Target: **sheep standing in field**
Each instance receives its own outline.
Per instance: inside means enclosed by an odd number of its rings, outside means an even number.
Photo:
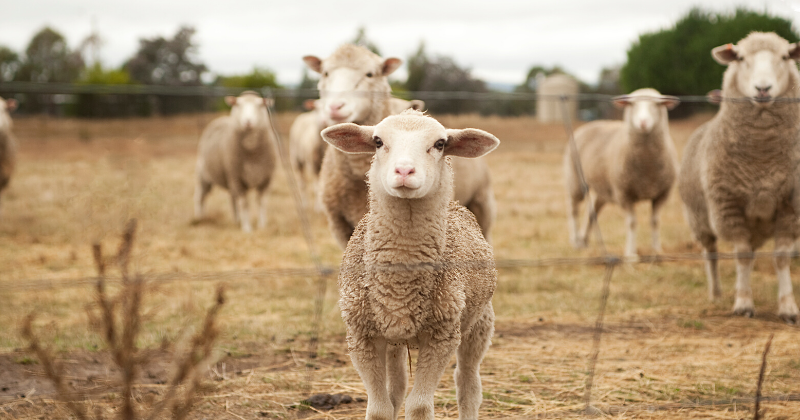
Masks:
[[[244,232],[252,231],[251,223],[247,203],[247,191],[255,188],[259,204],[258,227],[263,228],[266,224],[267,192],[275,166],[276,155],[272,129],[267,109],[270,104],[268,100],[251,91],[247,91],[236,97],[230,96],[225,98],[226,103],[231,106],[231,114],[213,120],[203,131],[199,144],[196,172],[196,186],[194,199],[196,219],[202,219],[204,211],[203,204],[213,184],[229,189],[234,216]]]
[[[0,98],[0,193],[8,186],[12,174],[15,168],[16,160],[16,142],[12,132],[13,123],[9,113],[16,109],[18,102],[14,99],[5,99]]]
[[[712,55],[717,62],[728,66],[723,78],[720,109],[712,120],[698,128],[690,137],[684,152],[678,187],[684,205],[686,218],[696,238],[702,245],[707,256],[706,269],[711,300],[721,296],[717,261],[712,254],[717,252],[717,238],[732,242],[737,256],[736,300],[733,310],[735,314],[751,316],[755,313],[750,281],[753,259],[751,253],[771,238],[775,239],[775,263],[778,281],[779,316],[788,322],[797,322],[798,308],[793,295],[789,264],[793,244],[798,235],[798,166],[800,162],[798,139],[800,132],[800,73],[795,62],[800,60],[800,45],[788,42],[774,33],[753,32],[735,45],[729,44],[712,49]]]
[[[344,45],[324,60],[309,55],[303,59],[309,68],[321,75],[318,85],[321,97],[318,102],[326,125],[348,122],[372,126],[401,108],[401,100],[390,97],[391,88],[387,77],[403,63],[397,58],[384,59],[363,47],[352,45]],[[339,245],[344,249],[357,224],[368,210],[367,190],[365,176],[370,164],[370,156],[358,155],[348,155],[330,147],[324,156],[320,176],[320,196],[334,237]],[[490,238],[490,231],[496,212],[489,176],[488,166],[483,159],[464,160],[454,163],[456,174],[456,199],[475,214],[485,236]],[[410,101],[411,108],[415,107],[415,101]]]
[[[625,249],[625,257],[635,257],[637,253],[635,232],[636,224],[634,206],[637,201],[647,200],[652,202],[651,224],[652,234],[652,246],[655,252],[661,252],[659,233],[659,210],[666,201],[676,176],[677,156],[669,131],[667,111],[680,103],[677,98],[662,95],[654,89],[640,89],[614,100],[615,105],[624,109],[623,121],[596,121],[584,125],[575,131],[574,137],[586,181],[591,191],[594,209],[598,213],[606,203],[616,203],[626,211],[627,239]],[[569,235],[574,247],[586,247],[593,223],[588,207],[583,231],[579,233],[578,222],[579,204],[585,197],[576,168],[573,150],[568,145],[564,158],[564,167],[566,179]]]
[[[344,152],[374,156],[368,175],[370,210],[359,223],[345,251],[339,277],[340,306],[347,331],[347,342],[352,361],[364,383],[368,394],[366,419],[396,419],[404,399],[407,383],[406,348],[418,347],[419,352],[414,385],[406,404],[406,419],[434,419],[434,391],[453,354],[458,354],[455,375],[459,418],[476,419],[482,398],[479,368],[493,333],[494,314],[491,302],[497,278],[491,247],[484,238],[473,214],[451,201],[454,175],[447,156],[479,157],[495,149],[500,142],[489,133],[477,129],[447,130],[435,120],[419,112],[410,110],[387,118],[374,127],[346,123],[327,128],[321,135],[334,147]]]

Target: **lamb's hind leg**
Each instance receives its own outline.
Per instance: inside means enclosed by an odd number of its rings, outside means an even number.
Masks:
[[[353,364],[364,384],[368,395],[366,420],[394,420],[394,410],[390,396],[387,390],[386,378],[387,370],[386,362],[387,346],[385,339],[365,339],[358,340],[359,348],[351,348],[350,353]]]
[[[585,223],[582,234],[582,240],[584,244],[588,244],[591,231],[597,220],[600,211],[605,204],[605,200],[596,194],[595,194],[593,198],[590,192],[589,197],[592,201],[592,206],[587,205]],[[594,213],[591,212],[594,210]]]
[[[407,371],[408,367],[406,362],[408,355],[408,348],[404,345],[397,345],[395,346],[388,346],[387,355],[387,388],[390,400],[394,410],[393,415],[393,419],[397,419],[401,407],[404,400],[407,387],[408,378]]]
[[[457,350],[457,364],[454,376],[456,387],[458,409],[460,419],[477,419],[482,399],[482,392],[481,381],[479,372],[480,364],[490,344],[494,329],[494,312],[490,302],[469,333],[464,336]]]
[[[708,236],[708,237],[700,238],[703,246],[703,253],[705,260],[705,268],[709,290],[709,300],[713,301],[714,300],[721,297],[721,288],[718,270],[718,251],[715,237]]]
[[[204,181],[199,175],[196,181],[196,185],[194,195],[194,216],[195,220],[201,220],[204,216],[204,202],[206,198],[212,187],[212,184]]]
[[[568,193],[567,202],[568,228],[570,241],[574,248],[583,248],[587,246],[585,239],[579,235],[579,230],[578,221],[580,205],[582,198],[576,197]]]
[[[786,323],[796,324],[798,316],[798,307],[794,298],[790,272],[790,265],[791,255],[794,250],[794,245],[792,239],[786,239],[776,238],[775,255],[775,264],[779,289],[778,294],[779,309],[778,314]]]
[[[739,242],[734,245],[734,251],[736,254],[736,269],[737,274],[736,285],[736,298],[733,310],[734,314],[750,317],[754,316],[754,307],[750,279],[754,261],[752,251],[752,246],[747,242]]]
[[[653,253],[663,253],[660,238],[660,210],[666,202],[668,197],[667,193],[652,200],[651,215],[651,220],[650,222]]]

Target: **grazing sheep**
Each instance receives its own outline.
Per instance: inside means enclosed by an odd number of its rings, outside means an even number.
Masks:
[[[454,175],[447,155],[475,158],[492,151],[500,142],[490,134],[477,129],[447,130],[434,119],[415,110],[387,118],[374,127],[346,123],[327,128],[322,133],[324,139],[343,152],[374,155],[368,176],[370,206],[346,248],[339,276],[340,306],[347,331],[347,342],[352,361],[364,383],[368,394],[366,419],[396,419],[404,399],[407,383],[406,348],[419,348],[415,382],[406,404],[406,419],[434,419],[434,391],[453,354],[457,354],[455,377],[459,418],[476,419],[482,398],[479,368],[493,333],[494,314],[491,302],[497,279],[492,250],[471,212],[451,201]]]
[[[390,97],[391,88],[386,77],[400,66],[401,60],[394,58],[384,59],[363,47],[348,44],[339,48],[329,57],[323,60],[311,55],[302,58],[310,69],[321,74],[318,86],[320,93],[319,105],[326,125],[349,122],[365,125],[375,125],[387,116],[403,109],[401,100]],[[367,190],[365,175],[370,165],[370,156],[345,154],[335,149],[329,148],[324,157],[320,174],[320,196],[334,237],[343,250],[356,226],[368,209]],[[496,213],[493,193],[491,189],[488,166],[481,158],[473,162],[454,162],[456,174],[465,173],[456,177],[456,199],[475,214],[486,238],[490,238],[490,230]],[[423,105],[416,101],[410,101],[411,108]]]
[[[240,223],[243,231],[248,232],[252,230],[247,204],[247,191],[252,188],[256,190],[259,204],[258,227],[262,228],[266,225],[267,217],[266,211],[267,201],[266,191],[269,186],[275,166],[276,153],[271,124],[267,111],[270,101],[251,91],[247,91],[236,97],[230,96],[225,98],[226,103],[231,106],[231,114],[213,120],[203,131],[199,144],[196,170],[195,209],[195,219],[202,219],[204,211],[203,207],[204,201],[212,186],[217,185],[229,190],[235,220]]]
[[[790,256],[798,231],[798,135],[800,131],[800,73],[795,62],[800,60],[800,48],[775,34],[753,32],[735,45],[729,44],[712,49],[712,55],[717,62],[728,66],[723,78],[720,109],[713,119],[700,127],[691,135],[685,148],[678,183],[679,192],[684,204],[686,218],[696,238],[702,245],[707,256],[706,269],[711,300],[721,296],[717,259],[712,254],[717,252],[717,238],[732,242],[737,256],[736,300],[733,309],[734,314],[751,316],[755,313],[750,282],[753,259],[751,254],[771,238],[775,239],[775,263],[778,281],[779,316],[787,322],[797,322],[798,310],[793,293],[789,266]]]
[[[659,233],[659,210],[666,201],[676,176],[677,156],[669,131],[667,110],[672,109],[679,104],[678,98],[662,95],[654,89],[640,89],[614,100],[615,105],[624,109],[623,121],[596,121],[584,125],[575,131],[574,137],[586,181],[593,195],[592,199],[595,211],[599,213],[604,204],[611,202],[619,205],[626,211],[627,239],[625,249],[625,257],[635,257],[637,253],[635,232],[636,224],[634,206],[637,201],[647,200],[652,202],[651,224],[652,234],[652,246],[655,252],[661,252]],[[568,145],[564,157],[564,167],[566,179],[569,234],[574,247],[586,247],[593,222],[588,209],[583,231],[579,234],[577,221],[580,202],[586,198],[579,179],[572,149]]]
[[[0,98],[0,192],[2,192],[8,185],[16,163],[16,142],[12,132],[13,124],[9,113],[17,108],[17,101],[14,99],[5,99]]]

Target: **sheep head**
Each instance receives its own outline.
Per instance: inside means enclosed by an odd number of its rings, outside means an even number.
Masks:
[[[322,131],[322,137],[335,148],[347,153],[375,153],[368,176],[370,188],[382,190],[389,195],[400,198],[417,199],[425,197],[437,190],[443,172],[447,166],[444,157],[455,156],[467,158],[477,158],[494,150],[499,144],[499,140],[494,136],[484,131],[476,129],[446,129],[436,120],[418,111],[408,110],[401,114],[388,117],[375,126],[360,126],[351,123],[339,124],[328,128]]]
[[[231,108],[231,116],[234,120],[238,131],[243,132],[248,132],[256,128],[263,128],[268,126],[269,120],[267,107],[272,105],[272,99],[263,98],[255,92],[249,91],[245,91],[237,97],[233,96],[226,96],[225,101]]]
[[[654,89],[647,88],[643,89],[639,89],[627,95],[615,97],[613,100],[614,105],[624,110],[624,114],[623,119],[626,123],[631,131],[643,134],[649,134],[654,128],[667,121],[667,111],[675,108],[680,102],[679,98],[672,96],[663,95]]]
[[[723,92],[725,97],[748,97],[752,103],[762,107],[769,107],[776,98],[787,95],[796,96],[800,77],[795,61],[800,60],[800,49],[797,43],[791,43],[774,33],[753,32],[736,44],[728,44],[717,47],[712,50],[712,56],[718,63],[728,66],[723,79]]]
[[[330,57],[323,59],[313,56],[307,56],[302,59],[310,69],[320,74],[318,85],[320,93],[320,106],[326,123],[330,125],[346,122],[362,121],[369,116],[378,101],[382,101],[388,98],[391,90],[387,77],[400,67],[402,60],[395,58],[384,59],[363,47],[350,44],[346,44],[338,48]]]
[[[12,125],[12,121],[9,113],[15,110],[18,104],[16,100],[11,98],[7,99],[0,98],[0,130],[10,130]]]

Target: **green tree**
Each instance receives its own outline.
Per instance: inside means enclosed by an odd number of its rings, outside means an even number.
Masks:
[[[21,65],[21,63],[18,54],[6,46],[0,46],[0,82],[13,81]]]
[[[718,64],[711,58],[710,51],[715,47],[728,43],[735,43],[753,31],[774,32],[792,42],[797,42],[799,38],[788,19],[739,8],[734,13],[713,13],[697,8],[693,8],[671,28],[641,35],[627,52],[627,60],[620,72],[620,84],[624,92],[629,92],[639,88],[652,87],[665,94],[680,95],[702,95],[709,91],[720,87],[725,67]]]
[[[188,26],[181,26],[172,39],[167,39],[161,36],[140,39],[140,44],[138,52],[123,65],[124,69],[129,72],[132,79],[143,84],[148,84],[178,86],[194,86],[201,85],[201,75],[209,70],[197,57],[197,46],[192,39],[197,30]]]
[[[45,27],[33,36],[25,52],[25,58],[15,77],[16,80],[44,83],[69,83],[77,80],[85,65],[80,53],[71,51],[63,35],[49,27]]]
[[[98,62],[86,69],[78,82],[78,83],[88,85],[118,85],[131,84],[132,82],[130,75],[125,69],[106,69]]]
[[[249,73],[240,75],[226,76],[218,76],[216,84],[227,87],[235,88],[239,87],[257,90],[266,87],[275,88],[279,88],[280,86],[277,82],[276,76],[274,72],[265,68],[256,67]]]

